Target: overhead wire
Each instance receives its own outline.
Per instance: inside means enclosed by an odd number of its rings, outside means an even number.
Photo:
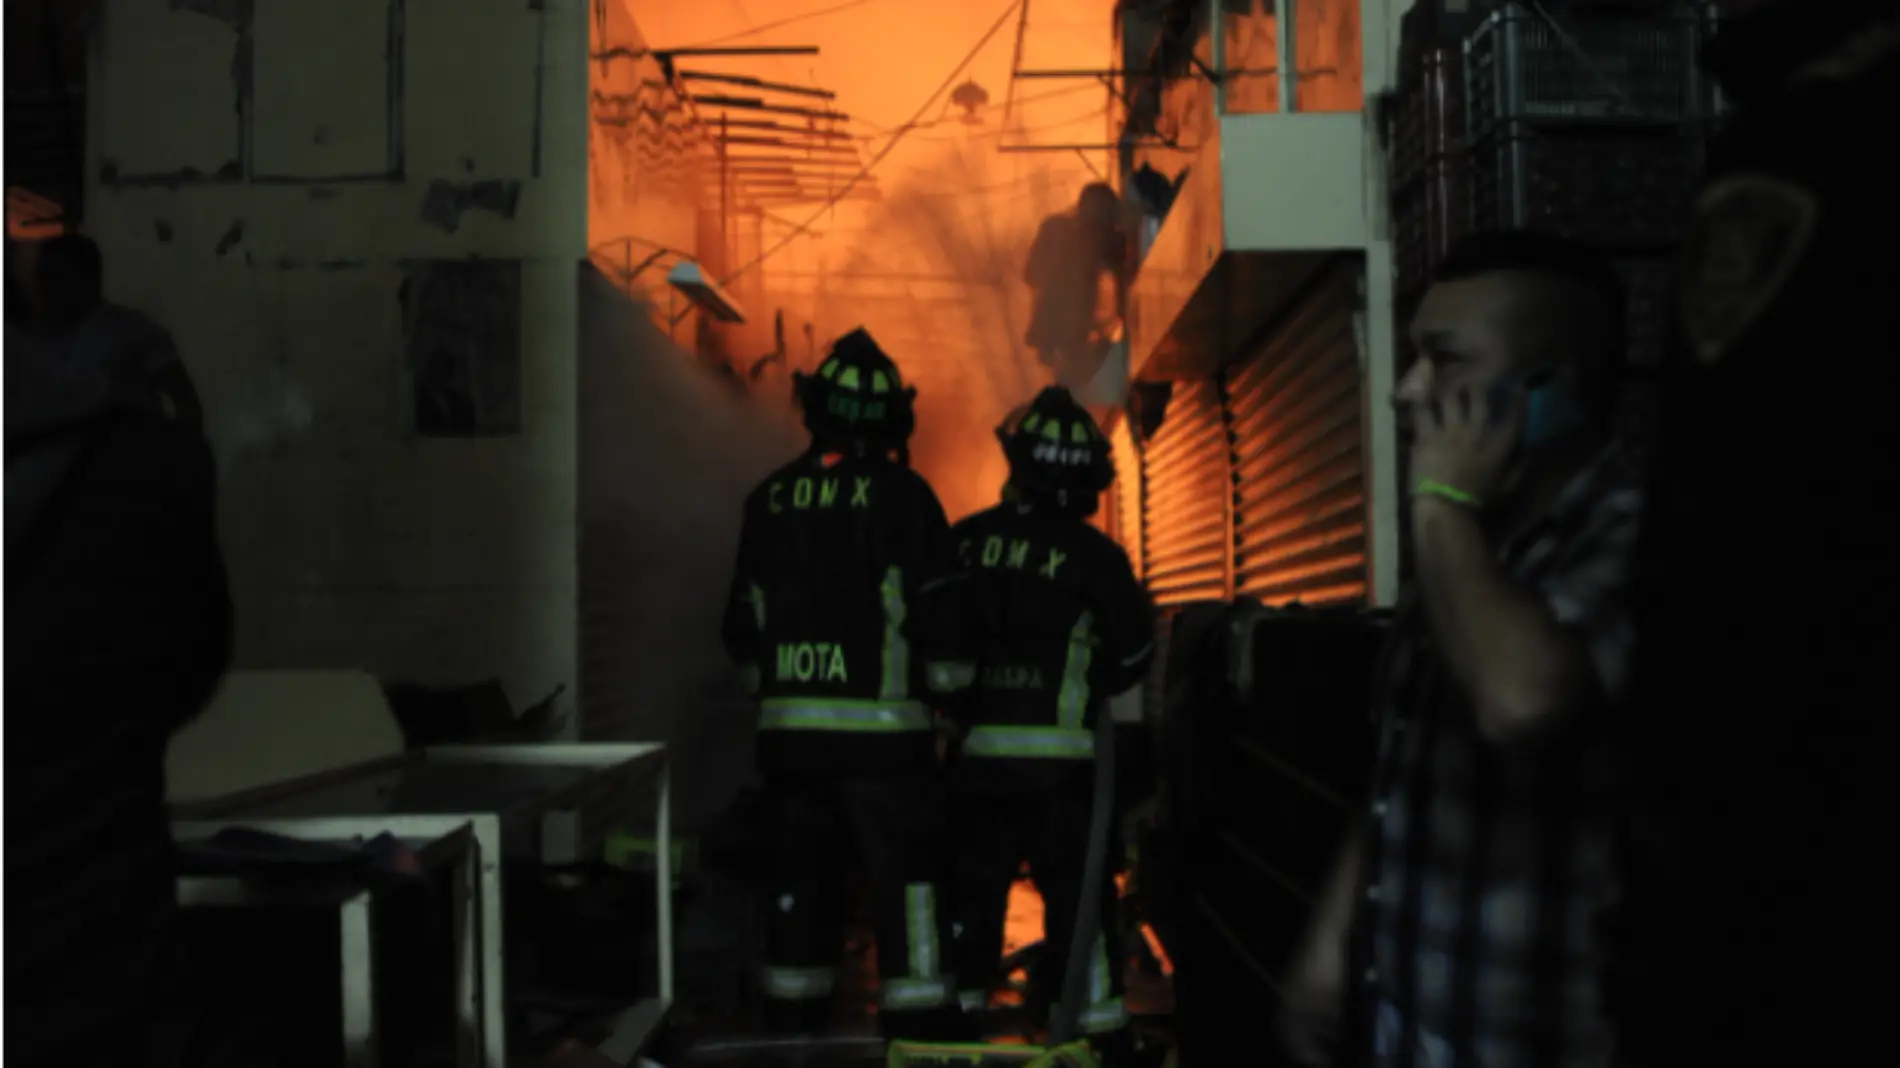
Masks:
[[[1102,118],[1110,112],[1108,106],[1102,106],[1087,113],[1066,119],[1026,126],[1019,125],[1006,129],[998,127],[985,127],[960,135],[949,135],[917,138],[918,140],[936,143],[956,143],[971,139],[1000,137],[1006,135],[1023,136],[1065,129]]]
[[[1050,100],[1092,91],[1099,92],[1103,91],[1100,83],[1091,83],[1018,98],[1015,104],[1020,105]],[[860,118],[855,120],[858,124],[872,129],[872,133],[851,135],[851,140],[872,141],[891,134],[892,130]],[[916,130],[927,129],[962,122],[958,119],[942,118],[914,124]]]
[[[869,4],[876,0],[849,0],[833,6],[783,18],[729,34],[677,47],[681,49],[702,48],[715,46],[749,38],[779,28],[842,12]]]
[[[872,0],[851,0],[851,2],[829,9],[786,18],[776,22],[755,26],[720,39],[722,42],[738,39],[808,19],[862,5]],[[743,0],[730,0],[744,24],[750,25],[754,21],[753,16]],[[773,65],[783,76],[789,71],[795,76],[785,78],[787,82],[795,81],[797,72],[792,70],[784,56],[773,57]],[[808,84],[814,89],[820,89],[815,69],[807,69],[803,73]],[[710,44],[720,42],[706,42],[696,47],[706,47]]]
[[[813,211],[806,221],[786,234],[755,257],[729,273],[722,280],[721,285],[729,284],[781,250],[817,223],[834,208],[893,151],[944,93],[951,89],[956,80],[1006,24],[1024,0],[1013,0],[1008,6],[915,112],[910,120],[895,130],[886,143],[857,173]]]

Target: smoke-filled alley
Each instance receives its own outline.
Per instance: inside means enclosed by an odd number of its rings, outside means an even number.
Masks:
[[[1786,352],[1884,353],[1891,198],[1857,155],[1893,86],[1892,3],[1692,0],[8,0],[6,37],[7,1055],[10,1067],[613,1068],[1121,1068],[1730,1064],[1732,1021],[1684,1005],[1780,1000],[1738,1033],[1793,1036],[1758,1058],[1831,1066],[1862,1012],[1817,949],[1867,942],[1820,889],[1881,883],[1863,864],[1880,806],[1870,665],[1894,642],[1869,614],[1799,606],[1747,577],[1770,555],[1847,563],[1862,607],[1885,596],[1883,391],[1812,392]],[[1677,729],[1749,704],[1802,711],[1796,728]],[[1765,470],[1812,471],[1795,509],[1764,500]]]

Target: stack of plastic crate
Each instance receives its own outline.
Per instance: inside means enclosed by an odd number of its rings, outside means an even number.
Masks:
[[[1701,169],[1705,139],[1716,98],[1696,59],[1709,21],[1700,4],[1613,4],[1574,2],[1562,6],[1509,3],[1490,15],[1469,35],[1464,46],[1465,122],[1471,148],[1472,226],[1485,228],[1536,229],[1587,242],[1615,257],[1629,297],[1628,354],[1634,367],[1653,368],[1662,360],[1671,326],[1670,264]]]
[[[1447,249],[1469,226],[1471,199],[1464,148],[1463,39],[1477,21],[1474,17],[1448,15],[1441,0],[1420,0],[1402,18],[1398,85],[1392,99],[1388,162],[1397,293],[1402,308],[1418,297],[1431,271]]]

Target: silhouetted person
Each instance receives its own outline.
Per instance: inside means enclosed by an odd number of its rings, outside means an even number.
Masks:
[[[202,407],[170,334],[145,314],[105,301],[103,294],[103,261],[97,245],[84,235],[68,234],[47,241],[40,250],[35,271],[38,324],[43,340],[70,359],[101,367],[129,403],[147,406],[196,427],[202,423]]]
[[[1108,310],[1108,319],[1117,316],[1128,258],[1128,237],[1121,228],[1122,203],[1112,188],[1099,182],[1085,187],[1074,210],[1045,219],[1037,233],[1025,267],[1025,280],[1035,294],[1026,341],[1037,353],[1040,361],[1053,370],[1059,383],[1076,390],[1085,386],[1097,370],[1102,342],[1102,285],[1105,277],[1114,284],[1116,308]]]
[[[204,707],[229,659],[232,608],[215,530],[214,471],[208,445],[197,429],[116,393],[107,375],[9,324],[5,341],[5,714],[6,1063],[17,1068],[204,1065],[206,1052],[185,1050],[177,1032],[195,1027],[181,990],[175,934],[176,863],[165,802],[164,759],[169,737]]]

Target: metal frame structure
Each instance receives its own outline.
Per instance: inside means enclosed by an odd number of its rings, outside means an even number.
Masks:
[[[178,808],[174,834],[180,840],[204,837],[230,827],[244,827],[316,841],[340,842],[383,833],[426,846],[465,830],[472,841],[456,885],[457,1004],[459,1017],[458,1064],[464,1068],[507,1068],[501,860],[511,839],[551,863],[571,862],[578,853],[573,812],[615,793],[641,771],[652,773],[657,797],[655,843],[658,996],[635,1004],[616,1017],[610,1044],[635,1052],[655,1035],[674,997],[670,764],[664,743],[552,743],[548,744],[436,746]],[[362,810],[390,804],[387,783],[404,772],[429,765],[580,769],[588,772],[563,786],[531,797],[472,795],[422,811]],[[324,794],[362,787],[364,802],[336,806],[347,811],[311,811]],[[355,964],[345,962],[345,977],[368,970],[367,956]],[[342,921],[354,933],[357,912]],[[342,906],[352,911],[358,903],[352,896]],[[361,1016],[345,1016],[361,1029]],[[367,944],[354,936],[345,946]]]
[[[1217,113],[1225,113],[1226,82],[1234,75],[1274,72],[1230,69],[1226,67],[1224,32],[1210,31],[1211,62],[1203,63],[1190,49],[1186,58],[1194,73],[1170,76],[1161,71],[1161,52],[1168,42],[1159,40],[1149,57],[1146,69],[1065,69],[1023,70],[1021,64],[1023,42],[1026,34],[1029,3],[1025,0],[1005,103],[1005,129],[1012,113],[1016,81],[1023,79],[1078,79],[1097,80],[1126,107],[1133,107],[1124,83],[1130,77],[1205,78],[1216,90]],[[1114,150],[1145,145],[1186,151],[1173,137],[1157,135],[1153,140],[1099,144],[999,145],[1000,152],[1079,152]],[[1277,71],[1293,70],[1294,39],[1292,0],[1265,0],[1273,5],[1281,30],[1277,38]],[[1279,85],[1281,111],[1293,111],[1297,79],[1281,78]],[[1223,0],[1188,0],[1184,7],[1203,1],[1210,6],[1210,27],[1220,27]]]
[[[240,826],[313,841],[346,841],[368,834],[391,833],[402,839],[415,853],[425,872],[457,867],[452,889],[452,921],[457,930],[456,959],[457,1068],[478,1068],[482,1053],[472,1038],[482,1033],[481,975],[463,925],[472,919],[481,863],[475,820],[449,817],[405,817],[400,831],[381,826],[382,820],[328,819],[251,822],[185,822],[173,824],[174,837],[181,841],[209,837],[227,828]],[[340,947],[341,1034],[344,1063],[349,1068],[376,1068],[380,1062],[379,1035],[375,1013],[373,919],[376,890],[359,879],[347,879],[312,887],[269,884],[239,875],[186,875],[177,879],[177,897],[181,908],[259,908],[323,906],[336,908]]]
[[[655,51],[702,123],[712,131],[719,171],[721,231],[729,252],[735,200],[766,207],[832,200],[832,191],[825,188],[829,167],[848,166],[847,180],[862,169],[861,152],[849,133],[837,126],[851,117],[830,106],[837,94],[829,89],[791,85],[742,74],[677,69],[680,58],[817,55],[817,47],[797,46],[780,48],[704,48]],[[805,127],[762,119],[733,119],[732,112],[799,117],[808,121]],[[758,95],[741,96],[724,92],[694,93],[689,82],[741,88]],[[851,199],[877,199],[882,195],[868,178],[852,191]],[[774,101],[773,96],[822,101],[821,107],[806,107]],[[782,168],[771,172],[771,178],[753,177],[752,166],[769,163]],[[734,148],[784,150],[775,156],[734,153]],[[766,136],[732,134],[734,130],[764,131]],[[708,117],[716,109],[717,120]]]

